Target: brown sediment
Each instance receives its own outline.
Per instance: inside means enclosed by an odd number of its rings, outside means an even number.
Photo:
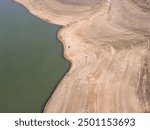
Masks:
[[[63,28],[59,31],[58,36],[64,46],[64,56],[70,61],[72,65],[68,73],[63,78],[50,98],[45,107],[44,112],[150,112],[150,71],[149,50],[150,42],[149,44],[150,34],[150,8],[149,4],[150,0],[109,0],[96,0],[92,3],[88,0],[83,0],[80,5],[80,0],[64,0],[60,2],[57,0],[15,0],[26,7],[33,14],[46,21],[63,26]]]

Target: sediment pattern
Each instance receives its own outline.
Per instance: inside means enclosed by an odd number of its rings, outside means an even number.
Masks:
[[[95,0],[90,4],[90,0],[83,0],[82,2],[79,0],[62,0],[60,3],[60,0],[15,0],[26,7],[33,14],[46,21],[63,26],[63,27],[58,33],[58,37],[62,42],[64,46],[64,56],[70,61],[72,65],[69,71],[62,80],[50,98],[43,112],[150,112],[150,0]]]

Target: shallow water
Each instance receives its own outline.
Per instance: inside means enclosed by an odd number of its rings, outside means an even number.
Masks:
[[[63,54],[63,47],[61,43],[56,39],[56,34],[60,27],[55,25],[49,24],[43,21],[32,15],[25,9],[11,0],[0,0],[0,112],[41,112],[44,105],[45,105],[46,101],[60,80],[67,71],[70,65],[69,62],[64,59]]]

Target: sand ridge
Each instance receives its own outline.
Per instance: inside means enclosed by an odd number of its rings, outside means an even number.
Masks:
[[[143,2],[141,7],[138,0],[116,0],[95,0],[99,4],[89,6],[88,0],[84,2],[79,6],[80,3],[65,4],[56,0],[15,0],[23,5],[33,14],[46,21],[63,26],[63,28],[58,32],[58,37],[62,42],[64,46],[64,56],[70,61],[72,65],[68,73],[64,77],[50,98],[43,112],[150,112],[150,82],[150,55],[149,51],[150,41],[150,17],[149,8],[147,8],[149,0],[140,0],[140,4]],[[62,0],[67,2],[70,0]]]

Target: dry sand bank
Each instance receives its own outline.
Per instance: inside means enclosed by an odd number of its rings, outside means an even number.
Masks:
[[[65,26],[58,32],[58,37],[62,42],[64,46],[64,54],[67,59],[71,61],[72,65],[69,71],[62,80],[53,94],[50,98],[45,108],[44,112],[150,112],[150,54],[149,50],[150,44],[150,6],[149,4],[150,0],[97,0],[90,4],[90,0],[83,0],[80,5],[80,0],[63,0],[59,2],[61,0],[15,0],[26,7],[31,13],[48,22]]]

